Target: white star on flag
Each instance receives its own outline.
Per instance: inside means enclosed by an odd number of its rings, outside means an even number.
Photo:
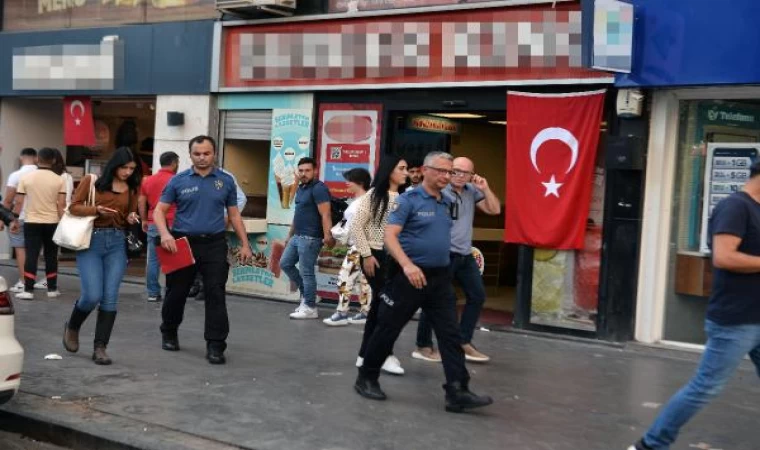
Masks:
[[[560,197],[558,190],[564,183],[557,183],[554,175],[553,174],[549,182],[542,182],[546,190],[545,197],[552,195],[558,198]]]
[[[79,118],[75,118],[75,123],[78,127],[81,123],[81,120]]]

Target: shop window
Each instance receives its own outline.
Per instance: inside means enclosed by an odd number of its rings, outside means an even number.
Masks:
[[[223,168],[233,174],[236,178],[240,187],[247,197],[247,203],[245,208],[242,212],[243,217],[262,219],[266,218],[268,179],[270,156],[270,141],[259,140],[225,139],[224,144],[224,157]]]
[[[598,312],[598,295],[599,289],[605,180],[604,169],[601,163],[603,153],[600,149],[594,176],[591,204],[583,249],[579,250],[534,249],[531,306],[531,324],[595,332]]]
[[[709,100],[681,101],[679,108],[679,124],[675,182],[673,196],[668,285],[666,295],[664,340],[703,344],[706,337],[703,330],[705,314],[712,281],[710,257],[706,242],[705,223],[714,203],[740,188],[749,172],[749,161],[759,153],[756,148],[760,142],[760,102],[732,102]],[[723,166],[712,166],[717,158]]]

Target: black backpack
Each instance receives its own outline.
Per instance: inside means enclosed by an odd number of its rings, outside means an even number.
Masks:
[[[331,196],[330,200],[331,212],[331,216],[332,224],[335,225],[341,222],[343,219],[344,214],[348,206],[348,203],[346,199],[333,197]]]

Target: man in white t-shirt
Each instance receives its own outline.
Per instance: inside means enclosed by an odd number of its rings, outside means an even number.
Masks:
[[[10,174],[6,183],[6,190],[3,200],[3,206],[9,209],[14,209],[14,200],[19,182],[22,176],[32,171],[37,170],[37,153],[35,149],[31,148],[24,148],[20,154],[20,158],[21,168]],[[23,225],[25,217],[23,206],[19,218],[20,226],[18,232],[13,232],[9,229],[9,238],[11,246],[15,251],[17,264],[19,272],[19,281],[9,289],[13,292],[22,292],[24,289],[24,269],[26,256]],[[0,231],[5,227],[0,221]]]

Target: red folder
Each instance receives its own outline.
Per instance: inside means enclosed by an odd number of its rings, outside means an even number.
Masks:
[[[171,253],[159,245],[156,246],[156,253],[163,273],[168,274],[195,264],[195,260],[188,239],[185,237],[176,239],[177,253]]]

